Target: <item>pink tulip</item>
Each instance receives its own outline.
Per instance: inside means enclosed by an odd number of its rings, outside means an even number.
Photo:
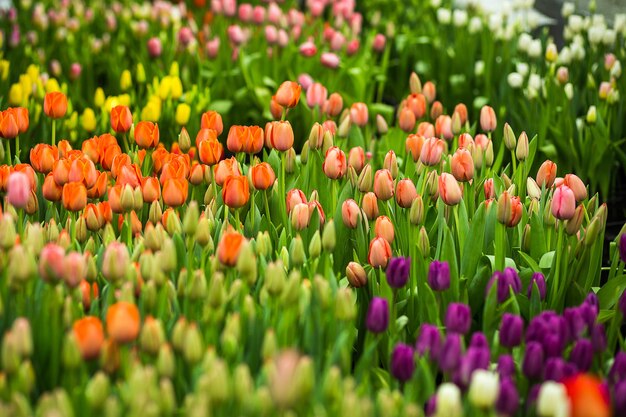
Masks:
[[[366,125],[368,121],[368,109],[366,104],[361,102],[357,102],[352,105],[350,110],[350,114],[351,122],[355,124],[360,127],[362,127]]]
[[[60,246],[54,243],[48,243],[41,251],[39,262],[39,274],[45,282],[55,282],[63,278],[65,250]]]
[[[265,8],[261,6],[255,6],[253,10],[253,14],[252,18],[255,24],[259,25],[263,24],[263,23],[265,19]]]
[[[282,15],[282,11],[279,6],[275,3],[270,3],[269,7],[268,8],[268,19],[272,24],[279,25]]]
[[[222,0],[223,11],[225,16],[232,17],[237,13],[237,4],[236,0]]]
[[[573,218],[576,208],[576,199],[573,191],[566,185],[562,185],[554,190],[554,193],[551,204],[551,211],[554,217],[561,220],[567,220]]]
[[[462,192],[456,179],[450,174],[444,172],[439,176],[438,183],[438,191],[439,195],[446,205],[453,206],[457,204],[461,201],[462,197]]]
[[[206,43],[205,50],[208,57],[213,59],[214,58],[218,55],[220,44],[220,37],[216,37],[211,40],[210,40]]]
[[[346,49],[347,56],[351,56],[357,53],[360,47],[360,43],[358,39],[354,39],[349,42]]]
[[[425,140],[420,154],[420,161],[425,165],[430,166],[434,166],[440,163],[443,152],[445,148],[445,143],[443,140],[432,137]]]
[[[237,25],[232,25],[228,27],[227,31],[229,39],[230,40],[232,44],[237,46],[240,45],[245,42],[245,35],[241,27]]]
[[[320,60],[322,64],[323,65],[328,68],[335,69],[339,67],[340,62],[340,58],[336,54],[327,52],[321,54]]]
[[[149,55],[153,58],[156,58],[160,56],[162,52],[162,45],[160,39],[156,37],[153,37],[148,40],[147,46]]]
[[[480,115],[480,121],[481,129],[487,132],[491,132],[495,130],[497,126],[497,121],[495,112],[493,108],[485,105],[481,108]]]
[[[310,57],[314,56],[317,52],[317,48],[315,44],[312,40],[309,40],[300,45],[299,50],[301,55],[305,57]]]
[[[239,5],[238,12],[239,19],[244,22],[249,23],[252,21],[253,17],[253,7],[252,5],[248,3],[244,3],[244,4]]]
[[[183,27],[179,30],[178,35],[178,40],[180,44],[184,47],[186,47],[193,41],[194,37],[192,30],[188,27]]]
[[[303,73],[298,76],[298,82],[302,87],[303,90],[308,91],[309,88],[314,84],[314,80],[313,79],[310,75],[306,73]]]
[[[328,92],[326,88],[320,83],[313,83],[307,90],[307,105],[311,108],[317,106],[320,108],[322,108],[327,99]]]
[[[386,41],[386,37],[382,34],[377,34],[374,39],[373,44],[373,50],[379,53],[383,51],[385,47]]]
[[[30,181],[28,175],[22,172],[16,171],[9,175],[7,186],[7,199],[10,204],[17,208],[25,208],[29,200],[31,187]]]
[[[268,44],[272,45],[276,43],[278,39],[278,31],[275,26],[271,25],[267,25],[266,27],[265,25],[265,36],[268,43]]]

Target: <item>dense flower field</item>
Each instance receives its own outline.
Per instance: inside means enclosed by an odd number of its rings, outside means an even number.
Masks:
[[[234,0],[171,2],[20,1],[0,12],[0,415],[12,416],[134,415],[487,416],[601,417],[626,415],[626,343],[622,326],[626,312],[626,226],[615,237],[606,231],[610,211],[624,223],[624,207],[605,202],[624,185],[626,134],[621,63],[625,57],[626,16],[613,16],[613,26],[566,3],[565,44],[558,47],[545,31],[536,30],[525,1],[505,15],[485,14],[473,3],[463,10],[441,1],[321,0],[239,3]]]

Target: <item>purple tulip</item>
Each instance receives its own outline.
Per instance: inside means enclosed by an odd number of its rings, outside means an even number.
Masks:
[[[609,383],[616,384],[617,382],[626,381],[626,352],[620,351],[616,355],[612,366],[609,372],[608,379]]]
[[[560,357],[562,353],[564,347],[564,343],[562,338],[557,334],[546,334],[543,341],[543,347],[547,358],[556,357]]]
[[[580,313],[582,317],[589,329],[595,324],[598,314],[599,310],[597,305],[595,305],[590,302],[586,300],[586,301],[582,303],[579,307]]]
[[[534,341],[541,344],[546,357],[560,356],[569,338],[569,331],[567,321],[562,317],[551,311],[545,311],[532,319],[529,324],[526,333],[526,342]]]
[[[495,408],[498,414],[504,416],[511,416],[515,415],[519,407],[520,401],[518,391],[514,382],[510,379],[505,379],[501,381],[498,396],[496,401]]]
[[[427,417],[431,417],[435,415],[436,413],[436,407],[437,401],[436,394],[433,394],[428,400],[424,406],[424,413]]]
[[[515,294],[521,290],[521,283],[518,273],[512,268],[508,267],[503,271],[496,271],[492,276],[487,286],[487,295],[490,291],[492,286],[496,284],[497,299],[500,304],[504,303],[510,296],[511,288]]]
[[[446,339],[445,339],[438,358],[439,366],[444,372],[450,372],[456,369],[460,362],[462,351],[460,334],[452,333],[447,335]]]
[[[451,303],[448,307],[445,319],[445,324],[448,331],[463,334],[465,334],[469,331],[471,323],[471,311],[468,305],[460,303]]]
[[[475,332],[472,336],[470,343],[470,347],[483,348],[489,348],[489,344],[485,335],[481,332]]]
[[[622,416],[626,415],[626,381],[620,381],[614,386],[613,395],[614,407],[614,411],[616,416]]]
[[[618,245],[619,252],[622,263],[626,263],[626,233],[623,233],[620,237]]]
[[[537,379],[541,377],[543,371],[544,361],[544,352],[541,344],[537,342],[532,341],[527,343],[522,368],[524,375],[530,379]]]
[[[499,334],[501,345],[508,348],[512,348],[517,346],[522,342],[523,328],[524,324],[523,319],[519,316],[508,313],[505,313],[502,318]]]
[[[512,378],[516,375],[516,368],[514,360],[511,355],[501,355],[498,360],[497,369],[501,379]]]
[[[386,274],[387,280],[390,286],[397,289],[405,286],[407,282],[409,276],[411,261],[409,257],[397,257],[389,260],[389,262],[386,270]]]
[[[593,347],[592,342],[586,339],[581,339],[577,341],[572,350],[569,357],[569,361],[576,366],[579,371],[584,372],[588,371],[591,367],[593,360],[593,355],[594,351]]]
[[[488,349],[482,348],[470,347],[461,360],[461,363],[455,374],[454,382],[462,388],[467,388],[471,380],[471,376],[473,372],[479,369],[488,369],[490,362],[490,353]]]
[[[546,283],[545,278],[543,274],[539,272],[535,272],[531,278],[530,282],[527,289],[527,297],[530,298],[532,294],[533,287],[536,285],[539,291],[540,298],[542,301],[545,300],[546,294]]]
[[[387,330],[389,319],[389,309],[387,300],[379,297],[374,297],[370,302],[367,314],[366,325],[368,330],[373,333],[381,333]]]
[[[519,293],[520,292],[522,288],[521,284],[521,280],[518,273],[514,268],[510,267],[506,267],[504,271],[508,284],[511,286],[515,293]]]
[[[569,335],[572,340],[576,340],[580,338],[584,332],[587,326],[587,323],[584,317],[582,308],[578,307],[571,307],[564,310],[563,316],[566,320],[569,332]]]
[[[405,382],[411,379],[415,368],[414,355],[414,351],[412,347],[405,344],[401,343],[396,346],[392,354],[390,371],[392,375],[401,382]]]
[[[552,380],[558,382],[562,381],[565,378],[575,375],[577,372],[575,365],[569,364],[566,361],[559,357],[555,357],[547,359],[545,366],[545,380]]]
[[[416,349],[417,353],[421,356],[425,355],[427,351],[431,359],[434,359],[440,350],[441,346],[441,335],[437,326],[425,323],[421,326],[420,333],[416,343]]]
[[[583,304],[587,304],[595,308],[596,311],[596,315],[599,310],[599,300],[596,294],[592,292],[587,295],[587,296]]]
[[[595,324],[591,330],[591,339],[593,347],[595,353],[599,353],[604,351],[607,346],[607,340],[606,335],[605,328],[603,324]]]
[[[447,290],[450,286],[450,270],[449,265],[447,261],[434,261],[430,263],[428,277],[428,283],[431,288],[435,291],[442,291]]]

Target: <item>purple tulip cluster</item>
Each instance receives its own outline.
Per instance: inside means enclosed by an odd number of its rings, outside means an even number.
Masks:
[[[515,293],[519,293],[522,287],[520,278],[516,270],[510,267],[506,267],[504,271],[496,271],[492,276],[487,286],[487,293],[488,295],[494,285],[496,285],[496,290],[498,303],[503,303],[510,297],[511,290]]]
[[[626,415],[626,352],[619,352],[615,357],[612,367],[610,369],[607,380],[609,386],[613,393],[615,415]]]

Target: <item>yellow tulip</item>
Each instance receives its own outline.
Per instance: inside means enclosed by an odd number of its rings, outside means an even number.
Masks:
[[[182,83],[179,77],[177,76],[175,77],[171,77],[171,97],[175,100],[176,100],[182,96],[183,92],[183,88]]]
[[[126,91],[131,88],[132,84],[132,79],[131,74],[129,70],[124,70],[122,73],[120,81],[120,87],[122,91]]]
[[[10,62],[6,60],[0,60],[0,77],[4,82],[8,78],[10,67]]]
[[[138,63],[137,65],[136,74],[136,78],[139,83],[144,83],[146,80],[146,76],[144,67],[142,63]]]
[[[191,109],[189,105],[186,103],[179,103],[176,109],[175,118],[175,119],[178,124],[182,126],[186,125],[188,123],[190,116]]]
[[[129,94],[122,94],[118,96],[118,100],[120,105],[130,106],[131,102],[131,98]]]
[[[158,106],[153,103],[149,103],[142,109],[141,118],[141,119],[147,121],[156,122],[159,120],[160,114],[160,110]]]
[[[98,87],[95,92],[94,101],[95,106],[97,107],[101,107],[104,105],[105,101],[105,96],[104,92],[102,88]]]
[[[70,130],[72,130],[76,128],[78,121],[78,116],[77,112],[72,112],[69,118],[66,118],[65,123],[66,127]],[[69,102],[68,104],[68,109],[69,107]]]
[[[31,64],[27,69],[26,73],[31,80],[32,83],[36,83],[39,78],[40,74],[39,67],[33,64]]]
[[[158,88],[158,95],[161,100],[165,100],[166,99],[170,96],[172,83],[172,77],[168,76],[165,76],[161,81]]]
[[[23,92],[22,86],[18,83],[16,83],[11,86],[9,93],[9,104],[12,106],[21,106],[24,101]]]
[[[178,77],[179,75],[179,67],[178,62],[174,61],[171,66],[170,69],[169,75],[173,77]]]
[[[48,79],[45,85],[45,91],[46,93],[62,91],[56,79],[52,78],[51,78],[49,79]]]
[[[87,132],[91,132],[95,131],[97,123],[95,112],[90,108],[86,108],[83,113],[81,118],[82,124],[83,129],[87,131]]]
[[[28,75],[22,74],[19,79],[19,83],[21,87],[23,96],[23,102],[27,101],[28,96],[29,97],[33,90],[33,85],[34,83]],[[39,79],[37,81],[41,82]]]

